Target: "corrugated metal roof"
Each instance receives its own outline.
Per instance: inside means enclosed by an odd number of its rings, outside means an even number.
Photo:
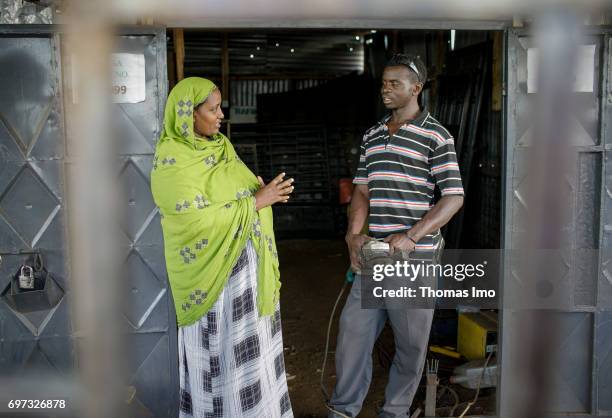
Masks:
[[[348,32],[311,32],[229,32],[228,37],[230,76],[237,76],[281,78],[287,76],[306,78],[328,78],[343,75],[354,71],[363,72],[364,54],[363,36]],[[185,75],[205,75],[209,77],[221,77],[221,59],[222,33],[218,32],[192,30],[185,32]]]

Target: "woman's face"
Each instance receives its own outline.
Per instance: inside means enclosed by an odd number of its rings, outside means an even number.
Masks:
[[[194,129],[196,134],[205,137],[209,137],[220,132],[221,120],[225,117],[221,109],[221,103],[222,99],[220,91],[216,88],[209,96],[206,101],[199,105],[194,112]]]

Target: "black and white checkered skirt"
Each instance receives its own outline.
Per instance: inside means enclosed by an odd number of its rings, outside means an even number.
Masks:
[[[232,272],[230,278],[215,304],[197,323],[178,329],[178,341],[180,384],[180,418],[255,417],[260,418],[293,417],[285,374],[279,305],[277,305],[275,315],[259,318],[256,302],[257,282],[257,256],[250,240]]]

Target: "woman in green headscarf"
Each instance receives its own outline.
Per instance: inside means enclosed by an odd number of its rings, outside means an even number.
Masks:
[[[223,116],[219,89],[209,80],[194,77],[181,80],[171,91],[165,109],[164,129],[156,148],[151,176],[153,197],[160,211],[164,240],[166,264],[177,317],[181,400],[179,417],[292,417],[284,370],[283,347],[280,329],[278,257],[273,230],[271,204],[288,201],[294,179],[285,180],[283,172],[267,185],[250,171],[237,155],[229,140],[219,130]]]

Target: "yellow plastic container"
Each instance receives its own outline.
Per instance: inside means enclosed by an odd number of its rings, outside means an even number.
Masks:
[[[496,351],[497,343],[497,328],[498,326],[497,313],[489,311],[484,312],[470,313],[460,313],[458,319],[457,351],[469,360],[484,359],[491,350]]]

